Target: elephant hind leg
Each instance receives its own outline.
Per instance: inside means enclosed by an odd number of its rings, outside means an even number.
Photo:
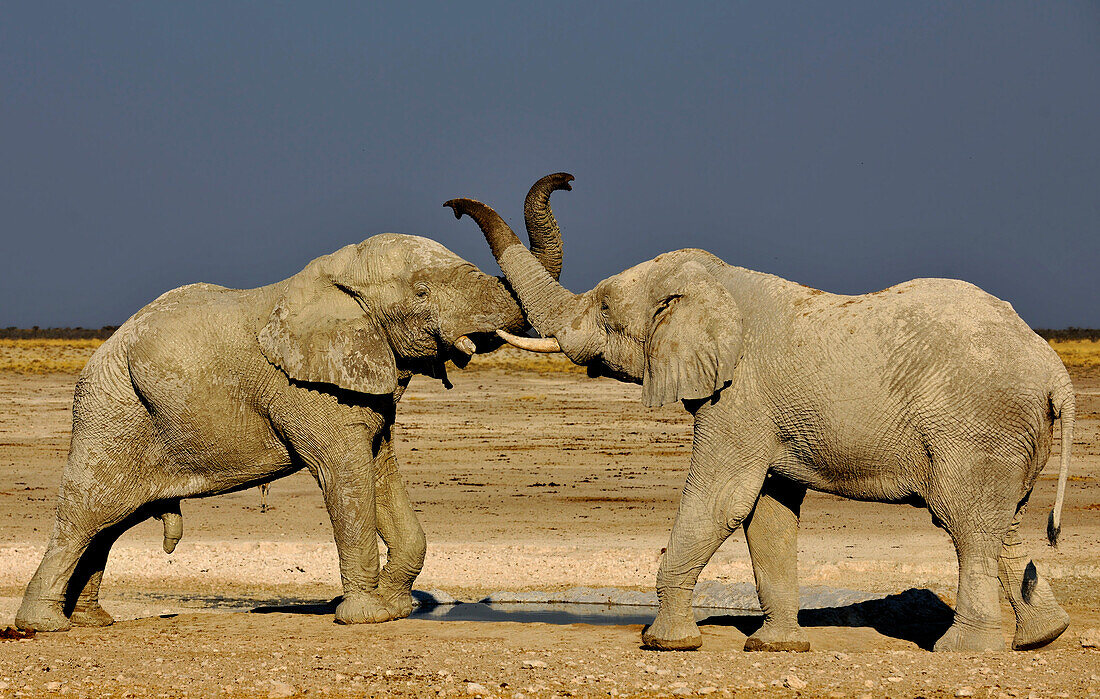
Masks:
[[[100,605],[99,594],[103,574],[111,548],[122,534],[136,524],[149,518],[149,513],[139,510],[122,521],[103,530],[93,537],[84,554],[80,559],[69,581],[66,602],[63,608],[72,625],[78,626],[99,627],[111,625],[114,621],[110,614]]]
[[[960,491],[958,484],[934,483],[934,491],[926,500],[935,517],[953,539],[959,564],[959,583],[954,620],[950,628],[935,644],[934,650],[972,652],[1004,649],[1005,643],[1001,626],[1000,581],[999,568],[1003,543],[1010,527],[1018,498],[1019,484],[1013,484],[1004,474],[1013,472],[1008,464],[985,455],[974,455],[968,460],[940,466],[939,471],[946,474],[968,474],[969,483],[982,484],[980,491]]]
[[[110,546],[121,532],[114,533],[111,528],[131,518],[145,502],[144,495],[135,488],[123,485],[107,487],[87,470],[73,465],[71,457],[60,490],[54,525],[45,555],[28,585],[15,621],[18,628],[42,631],[64,631],[72,626],[67,614],[77,609],[83,610],[76,622],[105,622],[108,618],[98,609],[98,588]],[[70,595],[78,596],[72,604],[66,605]]]
[[[1069,616],[1057,603],[1047,581],[1039,576],[1034,564],[1025,553],[1019,529],[1024,507],[1020,505],[1005,537],[999,563],[999,577],[1001,586],[1012,606],[1016,617],[1016,628],[1012,646],[1016,650],[1028,650],[1046,645],[1058,638],[1069,626]]]

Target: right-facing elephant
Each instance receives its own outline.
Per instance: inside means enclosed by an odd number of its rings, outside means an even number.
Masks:
[[[1022,510],[1050,454],[1054,419],[1061,418],[1062,456],[1058,493],[1048,533],[1053,544],[1058,535],[1076,408],[1070,378],[1055,352],[1016,315],[1011,306],[970,284],[948,279],[917,279],[870,294],[850,296],[827,293],[768,274],[733,266],[702,250],[678,250],[637,265],[577,296],[560,286],[490,207],[466,198],[445,204],[477,221],[532,325],[544,339],[511,338],[526,349],[562,352],[594,374],[640,384],[648,407],[680,400],[695,417],[692,459],[673,531],[657,577],[659,615],[643,634],[644,645],[660,649],[693,649],[702,643],[691,609],[692,592],[700,571],[731,532],[743,525],[766,623],[746,641],[746,650],[807,650],[809,641],[797,622],[796,534],[800,507],[807,487],[853,499],[925,506],[954,542],[960,566],[955,622],[935,646],[936,651],[1003,649],[998,581],[1017,615],[1013,648],[1032,648],[1051,642],[1067,628],[1068,617],[1023,551],[1019,528]],[[568,189],[571,175],[555,175],[556,188]]]

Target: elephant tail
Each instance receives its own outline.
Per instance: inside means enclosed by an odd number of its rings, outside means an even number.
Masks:
[[[1048,544],[1055,548],[1061,529],[1061,515],[1064,502],[1073,442],[1073,436],[1076,414],[1075,395],[1067,374],[1051,394],[1051,405],[1055,414],[1060,418],[1061,436],[1060,468],[1055,505],[1050,514],[1047,529]]]
[[[162,521],[164,533],[163,544],[163,548],[166,553],[171,554],[182,537],[183,533],[183,522],[180,510],[179,501],[175,500],[170,505],[159,517]]]

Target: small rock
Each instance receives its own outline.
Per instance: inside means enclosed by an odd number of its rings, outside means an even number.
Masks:
[[[972,697],[974,694],[974,688],[967,686],[963,686],[958,688],[955,692],[954,697]]]
[[[895,683],[902,682],[903,678],[899,676],[891,676],[886,678],[887,682]]]
[[[525,668],[543,668],[547,667],[547,663],[539,660],[524,660],[521,665]]]
[[[61,683],[56,681],[46,683],[45,688],[48,691],[57,691],[61,688]]]
[[[672,690],[672,694],[676,696],[688,696],[694,693],[692,691],[689,687],[677,687]]]
[[[719,688],[712,686],[708,686],[706,687],[702,687],[696,692],[701,695],[708,695],[717,692]]]
[[[795,675],[791,674],[783,677],[783,686],[796,690],[806,688],[807,683]]]
[[[656,673],[658,669],[656,665],[645,665],[644,670],[648,673]]]
[[[1080,639],[1080,645],[1084,648],[1100,648],[1100,629],[1096,628],[1091,628],[1082,632]]]
[[[275,680],[271,681],[272,687],[267,696],[272,699],[290,697],[296,694],[296,689],[291,685],[287,683]]]
[[[466,694],[476,696],[485,696],[488,692],[486,687],[478,683],[470,682],[466,686]]]

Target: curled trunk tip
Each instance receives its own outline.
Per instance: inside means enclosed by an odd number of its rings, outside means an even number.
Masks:
[[[530,188],[524,203],[524,215],[525,225],[530,242],[530,250],[541,262],[554,279],[559,279],[563,258],[563,249],[560,229],[550,206],[550,196],[553,191],[572,189],[570,182],[575,179],[571,174],[562,172],[548,175],[540,179]]]
[[[451,208],[457,218],[467,215],[480,227],[494,255],[498,259],[507,248],[521,244],[518,238],[497,212],[487,205],[479,201],[467,198],[457,198],[445,202],[444,206]]]

